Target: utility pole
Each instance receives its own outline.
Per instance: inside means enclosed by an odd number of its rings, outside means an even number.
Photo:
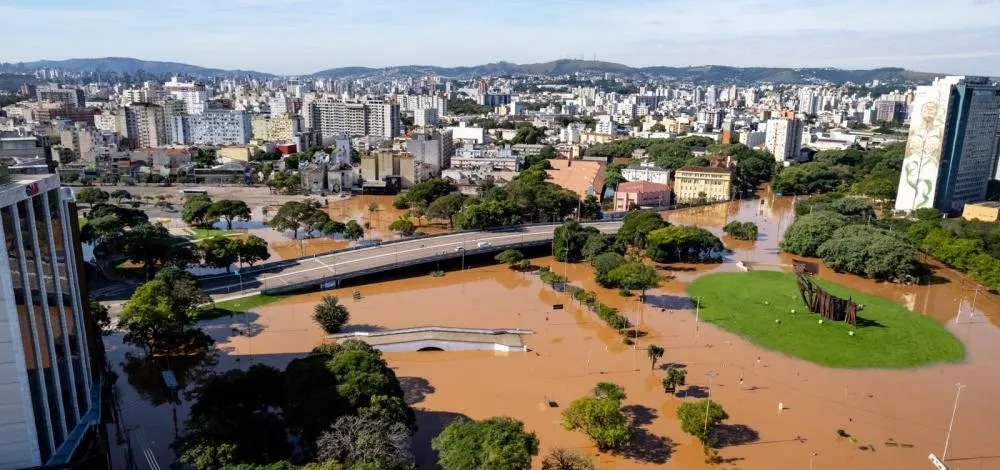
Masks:
[[[955,383],[957,390],[953,410],[945,443],[941,458],[941,462],[943,463],[946,461],[946,457],[948,449],[950,442],[951,435],[957,411],[960,396],[962,389],[966,387],[966,385],[959,383]]]
[[[705,374],[709,377],[710,381],[708,393],[708,398],[706,402],[705,419],[703,433],[707,435],[707,428],[709,412],[709,407],[711,403],[711,394],[713,379],[719,374],[712,369]]]

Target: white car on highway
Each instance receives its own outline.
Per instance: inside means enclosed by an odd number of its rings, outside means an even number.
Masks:
[[[456,252],[460,252],[464,250],[464,247],[462,246],[457,246],[454,251]]]
[[[477,246],[480,248],[488,248],[492,246],[493,245],[489,242],[485,241],[481,242],[479,242]]]

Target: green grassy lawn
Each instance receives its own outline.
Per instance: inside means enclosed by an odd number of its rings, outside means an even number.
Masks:
[[[80,216],[79,218],[78,216],[78,225],[80,230],[82,230],[88,223],[88,219],[84,217]]]
[[[199,309],[197,315],[197,320],[208,320],[238,314],[272,303],[288,298],[290,296],[284,295],[257,295],[248,297],[220,302],[218,302],[213,305],[205,306]]]
[[[218,236],[222,236],[231,234],[238,233],[237,231],[233,230],[229,230],[208,228],[192,227],[191,229],[194,233],[194,238],[197,239],[209,238]]]
[[[965,346],[941,325],[932,319],[913,312],[882,297],[863,294],[830,282],[817,280],[820,285],[832,294],[842,298],[851,298],[865,307],[858,314],[858,327],[854,328],[845,323],[825,321],[819,325],[819,315],[809,313],[799,294],[794,274],[766,271],[756,271],[747,273],[723,273],[704,276],[694,281],[688,288],[691,298],[701,298],[700,318],[725,330],[739,335],[760,346],[825,366],[844,368],[880,368],[893,369],[917,367],[939,362],[959,362],[965,357]],[[855,336],[848,335],[854,329]]]

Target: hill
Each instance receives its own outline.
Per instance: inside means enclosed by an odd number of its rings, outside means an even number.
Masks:
[[[826,82],[841,84],[846,82],[865,83],[876,79],[886,84],[912,84],[929,82],[936,74],[910,71],[900,68],[881,68],[869,70],[850,70],[831,68],[792,68],[738,67],[714,65],[683,67],[660,66],[636,68],[624,64],[600,61],[562,59],[549,62],[530,64],[519,64],[500,62],[472,66],[444,67],[429,65],[408,65],[377,68],[365,67],[345,67],[326,69],[306,76],[332,79],[390,76],[415,76],[436,75],[453,78],[470,78],[488,75],[501,76],[529,75],[564,76],[578,73],[611,74],[622,77],[667,79],[681,82],[724,83],[744,84],[755,83],[805,83]],[[174,62],[148,61],[131,58],[109,57],[101,58],[57,60],[44,60],[22,63],[0,63],[0,73],[25,73],[41,68],[52,68],[81,73],[119,74],[136,75],[140,73],[157,76],[182,75],[203,78],[222,76],[249,75],[261,77],[275,77],[270,74],[255,71],[218,69]]]
[[[140,71],[154,75],[171,75],[175,74],[202,77],[241,75],[269,76],[269,74],[254,71],[236,70],[228,70],[203,67],[175,62],[149,61],[132,58],[114,57],[104,58],[87,58],[60,60],[44,60],[0,65],[0,70],[16,72],[25,72],[43,68],[51,68],[80,73],[93,72],[128,74],[135,74]]]

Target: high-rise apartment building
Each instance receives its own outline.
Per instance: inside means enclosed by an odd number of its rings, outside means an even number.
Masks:
[[[953,76],[937,79],[930,85],[917,87],[910,120],[910,126],[895,206],[896,210],[905,211],[933,207],[945,212],[960,212],[965,203],[984,201],[988,183],[997,170],[997,161],[1000,150],[1000,87],[990,83],[988,78]]]
[[[182,82],[178,81],[177,77],[173,77],[170,82],[166,82],[162,88],[171,95],[170,96],[185,103],[185,107],[187,114],[194,115],[201,114],[206,111],[208,102],[208,93],[207,88],[203,84],[195,82]]]
[[[877,100],[874,104],[876,115],[874,120],[881,122],[903,122],[906,107],[905,102],[894,100]]]
[[[75,88],[47,88],[39,87],[36,91],[36,97],[39,102],[48,102],[65,104],[74,107],[81,107],[85,105],[85,96],[83,90]]]
[[[249,116],[246,112],[240,111],[209,110],[199,115],[193,115],[186,118],[189,122],[191,143],[198,145],[242,145],[247,143],[251,140],[252,130]]]
[[[99,333],[92,330],[82,279],[80,244],[75,221],[77,216],[70,192],[61,189],[57,175],[20,175],[11,180],[0,170],[0,228],[5,238],[4,250],[0,254],[0,469],[30,468],[45,465],[55,468],[75,468],[72,463],[88,460],[87,468],[107,467],[104,425],[101,421],[101,382],[96,375],[104,358]]]
[[[149,103],[134,103],[125,108],[126,136],[135,148],[147,148],[166,145],[168,141],[167,129],[163,107]]]
[[[803,123],[800,119],[791,119],[772,119],[767,122],[767,126],[764,144],[766,150],[770,151],[778,162],[787,162],[795,160],[800,152],[803,132]]]
[[[342,133],[346,133],[352,136],[373,136],[389,139],[400,136],[400,109],[398,105],[389,101],[376,100],[347,101],[336,98],[325,97],[311,101],[310,106],[311,128],[319,132],[321,137],[324,141]]]

